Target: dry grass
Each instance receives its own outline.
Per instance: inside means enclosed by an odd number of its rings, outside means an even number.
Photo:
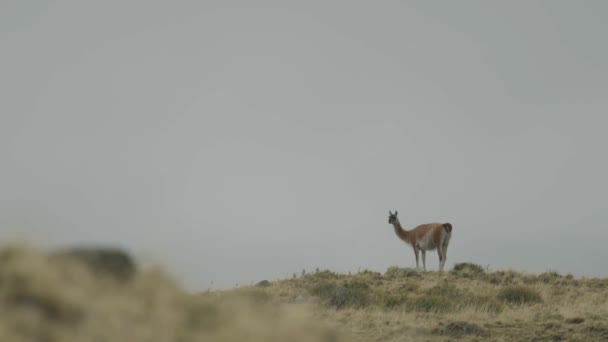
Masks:
[[[127,276],[129,272],[125,273],[125,262],[113,251],[106,253],[65,253],[50,256],[37,250],[24,247],[9,247],[0,250],[0,341],[64,341],[95,342],[111,341],[340,341],[339,335],[332,329],[325,327],[313,318],[310,310],[274,302],[272,296],[258,289],[244,289],[227,293],[210,293],[202,295],[187,294],[174,282],[158,270],[145,270]]]
[[[21,247],[9,247],[0,250],[0,341],[329,341],[445,341],[457,339],[463,341],[518,341],[541,340],[595,341],[608,339],[608,279],[579,279],[552,271],[536,275],[508,271],[488,272],[474,264],[463,264],[444,274],[419,272],[391,267],[384,273],[365,271],[350,276],[326,271],[274,282],[262,281],[255,286],[189,295],[159,270],[139,270],[120,252],[83,252],[48,255],[37,250]]]
[[[548,272],[537,275],[510,271],[487,272],[478,265],[468,263],[455,266],[455,270],[441,274],[435,272],[419,273],[409,269],[389,268],[384,274],[367,271],[348,276],[326,271],[272,283],[264,290],[278,301],[287,302],[296,297],[309,296],[315,304],[315,314],[325,321],[330,322],[353,339],[363,341],[415,341],[426,340],[499,341],[562,340],[575,341],[608,340],[608,279],[576,279],[570,275],[562,275],[556,272]]]

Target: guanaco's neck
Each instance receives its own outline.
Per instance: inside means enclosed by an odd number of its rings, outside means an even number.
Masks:
[[[398,219],[396,219],[393,223],[396,235],[401,239],[407,242],[409,242],[409,232],[404,229],[403,228]]]

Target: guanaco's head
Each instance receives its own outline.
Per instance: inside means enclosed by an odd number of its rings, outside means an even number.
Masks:
[[[389,211],[389,216],[388,223],[391,224],[392,224],[397,221],[397,216],[398,212],[396,210],[395,213],[391,213],[390,209]]]

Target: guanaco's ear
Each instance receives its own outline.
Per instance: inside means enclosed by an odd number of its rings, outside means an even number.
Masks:
[[[395,217],[398,213],[398,212],[396,209],[395,213]]]
[[[389,216],[392,216],[393,215],[389,209]]]

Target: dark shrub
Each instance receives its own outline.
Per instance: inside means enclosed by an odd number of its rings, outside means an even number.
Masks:
[[[414,277],[416,277],[420,276],[420,272],[418,270],[411,268],[401,268],[394,266],[390,266],[387,270],[384,275],[385,277],[390,278]]]
[[[479,265],[472,263],[465,262],[463,263],[458,263],[454,265],[453,271],[458,272],[467,272],[481,274],[481,273],[485,273],[485,270]]]
[[[263,280],[259,282],[254,286],[259,287],[267,287],[271,286],[271,283],[267,280]]]
[[[430,296],[439,296],[444,297],[448,299],[457,300],[463,298],[465,294],[465,291],[459,289],[453,285],[449,284],[443,284],[432,287],[426,290],[426,294]]]
[[[458,322],[450,322],[447,326],[434,329],[433,332],[435,334],[444,335],[448,335],[454,337],[460,337],[466,335],[477,335],[484,336],[488,334],[484,329],[473,323],[460,321]]]
[[[373,299],[374,303],[380,307],[389,308],[395,308],[400,306],[407,302],[407,293],[400,291],[387,291],[383,290],[381,291],[377,291]]]
[[[370,289],[367,283],[359,281],[346,281],[341,285],[336,284],[329,282],[321,282],[314,285],[309,289],[310,295],[318,296],[326,305],[340,309],[347,307],[351,307],[358,308],[363,307],[369,304],[370,293]]]
[[[117,280],[122,281],[128,281],[136,272],[136,264],[128,253],[120,249],[103,247],[80,247],[61,250],[51,254],[51,258],[70,258],[83,263],[91,269],[95,273],[99,275],[112,277]]]
[[[523,286],[509,286],[499,291],[498,298],[503,301],[514,304],[538,303],[542,302],[542,298],[539,292],[531,288]]]
[[[565,320],[566,323],[571,324],[579,324],[584,322],[585,320],[584,318],[580,317],[572,317],[574,318],[569,318]]]

